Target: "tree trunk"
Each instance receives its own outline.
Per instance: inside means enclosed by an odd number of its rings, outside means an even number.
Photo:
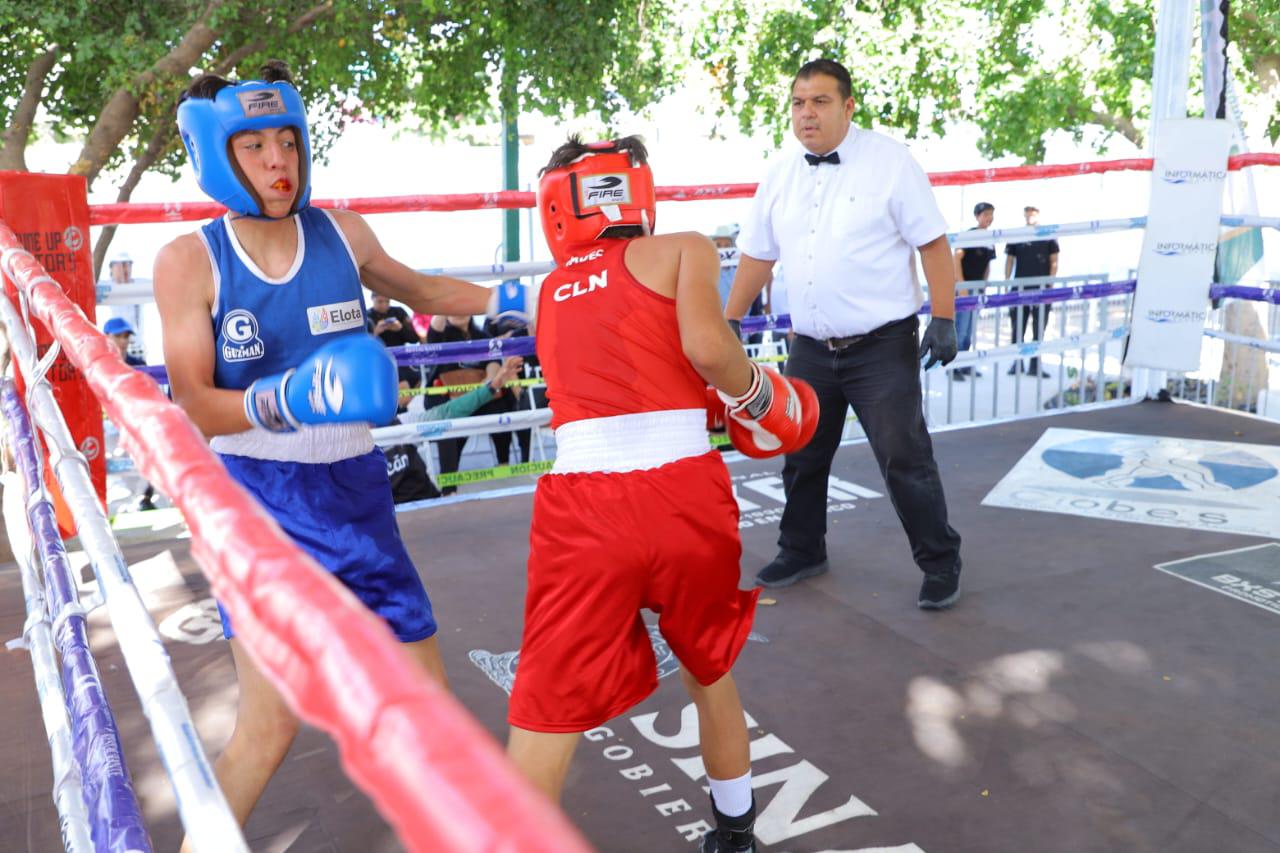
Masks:
[[[174,137],[176,129],[175,123],[169,122],[154,134],[147,147],[136,158],[129,174],[120,186],[116,201],[121,203],[130,201],[133,191],[143,176],[163,154]],[[118,225],[104,226],[94,249],[93,259],[94,281],[99,279],[105,257]]]
[[[26,82],[20,101],[11,118],[11,123],[4,136],[4,143],[0,151],[0,170],[27,171],[25,160],[25,150],[37,109],[42,99],[45,80],[55,64],[61,49],[57,44],[33,60],[28,69]]]
[[[139,94],[160,79],[183,76],[217,40],[218,32],[210,28],[207,21],[227,0],[210,0],[197,20],[173,49],[150,68],[135,75],[128,85],[115,91],[101,112],[87,139],[79,157],[69,170],[70,174],[83,175],[90,186],[105,165],[111,154],[130,131],[139,114]]]

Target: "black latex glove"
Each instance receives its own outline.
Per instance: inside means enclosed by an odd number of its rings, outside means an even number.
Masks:
[[[920,358],[923,364],[923,369],[928,370],[936,364],[947,365],[957,357],[958,347],[954,320],[950,319],[933,317],[924,334],[920,347]]]

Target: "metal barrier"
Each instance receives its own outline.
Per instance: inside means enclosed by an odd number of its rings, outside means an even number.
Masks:
[[[1280,291],[1273,284],[1270,288],[1215,287],[1215,293],[1225,294],[1215,301],[1206,321],[1200,369],[1176,376],[1167,381],[1166,392],[1173,398],[1215,407],[1256,414],[1274,420],[1280,420],[1280,303]]]

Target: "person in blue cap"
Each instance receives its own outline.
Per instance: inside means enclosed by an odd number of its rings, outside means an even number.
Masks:
[[[486,288],[448,277],[421,274],[390,257],[360,214],[311,207],[311,152],[304,104],[285,63],[274,61],[261,68],[261,79],[238,82],[207,74],[193,80],[176,109],[179,132],[200,188],[229,212],[160,249],[154,266],[154,290],[163,325],[165,360],[173,397],[208,438],[232,477],[261,503],[288,535],[384,620],[426,672],[444,684],[444,668],[436,640],[437,624],[422,583],[399,535],[384,454],[374,444],[369,426],[388,423],[395,413],[398,390],[395,363],[380,342],[367,334],[362,285],[425,314],[499,314],[523,312],[523,288]],[[222,613],[240,688],[235,728],[214,769],[234,814],[243,824],[287,752],[300,723],[234,636],[230,620]]]
[[[136,333],[134,327],[123,317],[112,317],[106,321],[103,327],[103,333],[118,349],[123,360],[130,366],[145,366],[145,360],[130,353],[129,349],[131,340]]]

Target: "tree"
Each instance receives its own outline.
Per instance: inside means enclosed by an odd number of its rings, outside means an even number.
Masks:
[[[851,70],[857,104],[856,123],[903,129],[909,137],[944,134],[948,121],[971,121],[983,131],[980,148],[988,158],[1011,154],[1029,161],[1042,161],[1047,135],[1062,129],[1104,151],[1116,134],[1143,146],[1149,119],[1157,0],[808,0],[783,5],[765,0],[726,0],[709,13],[692,37],[692,55],[707,68],[720,95],[720,113],[736,116],[744,131],[767,126],[779,140],[787,133],[786,95],[794,72],[805,61],[823,56],[839,59]],[[1273,143],[1280,137],[1280,0],[1253,0],[1246,6],[1238,1],[1231,23],[1234,73],[1245,94],[1266,117],[1266,133]]]
[[[607,116],[624,106],[641,107],[664,94],[675,82],[665,0],[501,1],[434,0],[397,3],[278,0],[267,7],[249,0],[148,0],[145,4],[123,0],[0,0],[0,115],[7,127],[0,150],[0,169],[26,170],[25,149],[37,133],[83,141],[83,149],[67,171],[85,176],[90,185],[104,172],[130,167],[117,196],[125,202],[147,170],[176,175],[185,159],[172,116],[193,69],[250,79],[268,57],[289,61],[310,109],[313,147],[319,158],[351,120],[417,117],[425,128],[439,133],[461,123],[491,118],[500,106],[497,80],[506,75],[515,108],[555,114],[568,110],[598,110]],[[107,228],[95,247],[95,271],[100,268],[112,235]]]

